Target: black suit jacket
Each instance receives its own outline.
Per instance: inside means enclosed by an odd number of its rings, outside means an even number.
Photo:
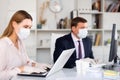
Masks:
[[[55,45],[55,50],[53,55],[54,61],[55,63],[56,61],[62,52],[64,50],[68,49],[75,48],[75,46],[73,40],[71,36],[71,32],[70,34],[64,36],[57,39]],[[93,57],[92,46],[92,42],[90,38],[87,37],[83,39],[83,43],[84,47],[85,51],[84,49],[85,53],[85,58],[89,57],[90,58],[95,58]],[[74,51],[74,52],[65,65],[64,68],[73,68],[75,66],[76,56],[76,51]]]

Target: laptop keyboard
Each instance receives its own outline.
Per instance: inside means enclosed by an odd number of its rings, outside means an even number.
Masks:
[[[22,76],[31,76],[42,77],[46,77],[48,73],[50,70],[50,68],[47,68],[46,71],[48,72],[44,72],[36,73],[38,72],[26,73],[28,74],[24,73],[20,73],[17,75]]]
[[[40,75],[46,76],[50,70],[50,68],[47,68],[46,71],[48,72],[42,72],[38,73],[34,72],[30,74],[37,75],[39,76]]]

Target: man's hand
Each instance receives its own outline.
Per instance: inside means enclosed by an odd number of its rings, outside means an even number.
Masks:
[[[83,58],[83,61],[88,62],[92,64],[96,64],[96,61],[93,59],[89,58],[85,58],[84,60]]]

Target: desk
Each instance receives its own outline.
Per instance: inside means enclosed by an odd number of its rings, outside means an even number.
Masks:
[[[82,75],[78,74],[77,75],[76,68],[72,68],[74,69],[63,69],[57,72],[51,76],[50,76],[47,78],[38,77],[34,77],[20,76],[13,77],[13,79],[11,80],[111,80],[109,79],[103,79],[103,75],[101,73],[95,72],[96,73],[92,72],[86,73],[86,75]],[[120,76],[118,79],[114,79],[117,80],[119,80],[120,78]]]

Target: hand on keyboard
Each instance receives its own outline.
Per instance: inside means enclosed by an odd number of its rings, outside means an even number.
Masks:
[[[90,62],[91,67],[96,68],[103,67],[101,66],[107,65],[103,63],[102,64],[100,60],[96,59],[85,58],[84,60],[88,62]]]
[[[44,72],[48,72],[44,69],[39,68],[28,66],[24,66],[24,71],[23,72],[31,73],[35,72],[37,73]]]
[[[96,64],[95,60],[90,58],[84,58],[86,59],[82,59],[82,61],[89,62],[91,64]]]
[[[48,68],[51,69],[51,65],[42,63],[37,63],[35,67],[42,69],[43,69],[47,70]]]

